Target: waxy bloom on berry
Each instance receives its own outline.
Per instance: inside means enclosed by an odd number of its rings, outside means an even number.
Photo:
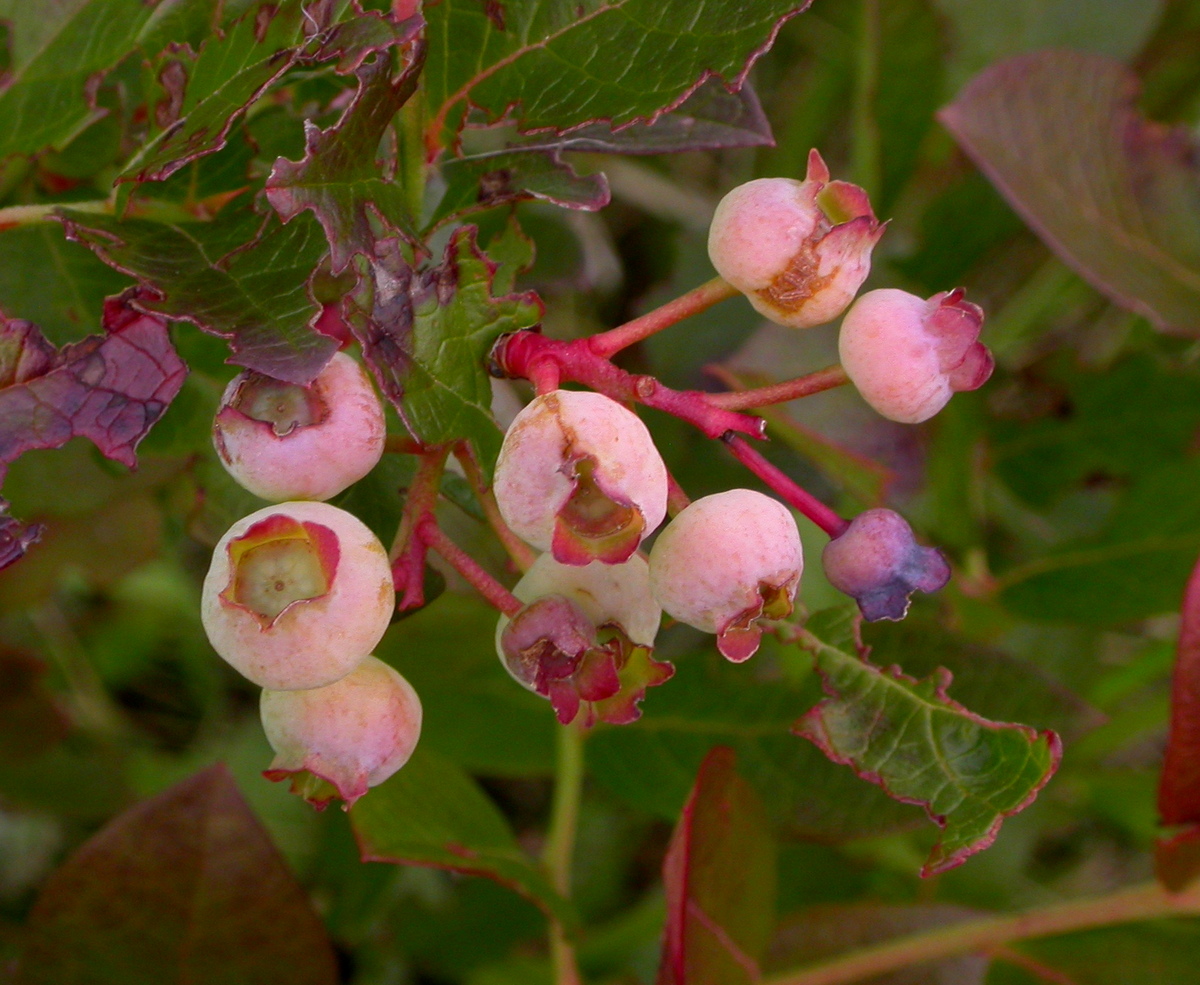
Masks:
[[[213,439],[219,458],[233,477],[247,490],[267,500],[329,499],[365,475],[380,461],[387,432],[383,409],[364,370],[349,356],[339,351],[308,387],[287,383],[249,370],[239,375],[227,387],[214,423]]]
[[[336,796],[344,800],[347,809],[370,788],[388,779],[408,761],[417,743],[422,723],[422,708],[416,692],[398,672],[373,656],[367,656],[346,676],[332,684],[314,689],[281,691],[263,690],[260,707],[265,734],[276,756],[263,776],[275,781],[291,778],[293,792],[299,793],[316,806],[323,807]]]
[[[733,662],[745,661],[757,650],[761,636],[760,618],[783,618],[791,612],[803,565],[802,548],[796,523],[788,509],[776,500],[750,489],[735,489],[698,499],[678,514],[658,537],[650,554],[651,587],[665,612],[680,621],[718,636],[718,650]]]
[[[839,345],[841,362],[849,378],[866,401],[883,416],[902,423],[919,423],[933,416],[945,406],[954,392],[977,389],[989,378],[995,365],[990,352],[978,339],[984,315],[980,307],[964,300],[962,290],[939,293],[926,300],[898,289],[880,289],[863,294],[848,311],[840,328]]]
[[[651,593],[647,563],[637,554],[624,563],[611,565],[596,561],[584,566],[568,566],[543,553],[514,588],[515,596],[528,604],[511,619],[502,616],[496,630],[496,649],[506,669],[519,683],[550,700],[561,723],[574,721],[582,706],[586,726],[598,721],[620,724],[636,720],[641,712],[637,706],[647,687],[660,684],[672,676],[672,666],[650,658],[662,611]]]
[[[780,324],[801,329],[831,322],[849,305],[869,273],[871,252],[883,233],[864,190],[850,183],[830,180],[829,170],[815,149],[809,155],[806,179],[760,178],[734,188],[719,203],[710,227],[708,246],[711,261],[720,275],[744,294],[759,313]]]
[[[597,559],[606,563],[622,563],[635,552],[640,542],[662,522],[666,512],[667,472],[645,426],[636,415],[608,397],[592,392],[558,390],[538,396],[518,414],[507,432],[495,470],[494,491],[501,514],[512,530],[535,548],[551,552],[561,563],[583,565]]]
[[[941,589],[950,578],[950,567],[939,550],[918,545],[912,530],[905,519],[892,510],[879,508],[868,510],[854,518],[843,533],[828,542],[823,553],[823,565],[830,584],[856,599],[865,620],[902,620],[907,612],[911,594],[915,589],[929,593]]]
[[[396,603],[387,553],[372,532],[357,518],[334,506],[315,502],[294,502],[264,508],[235,523],[217,545],[202,590],[202,622],[215,651],[246,677],[260,686],[277,690],[309,689],[328,685],[348,674],[376,645],[389,624]]]

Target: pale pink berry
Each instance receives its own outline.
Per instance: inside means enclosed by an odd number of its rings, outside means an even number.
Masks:
[[[253,683],[276,690],[309,689],[331,684],[348,674],[375,647],[389,624],[396,601],[387,553],[373,533],[353,515],[326,503],[294,502],[264,508],[235,523],[216,546],[202,592],[202,622],[216,652]]]
[[[632,556],[641,541],[660,524],[666,513],[667,471],[646,427],[636,415],[608,397],[594,392],[558,390],[538,396],[519,413],[507,431],[495,470],[494,491],[502,517],[513,531],[537,549],[550,552],[562,563],[583,565],[595,560],[619,564]]]
[[[803,329],[832,321],[849,305],[869,273],[871,251],[884,232],[862,187],[830,179],[828,168],[815,148],[810,154],[806,179],[760,178],[734,188],[719,203],[710,226],[708,248],[711,261],[721,277],[745,294],[755,309],[774,322]]]
[[[261,498],[277,501],[305,499],[327,500],[367,474],[380,461],[387,431],[382,406],[363,368],[347,354],[338,352],[308,387],[284,382],[249,370],[240,374],[227,387],[214,423],[213,442],[222,463],[239,484]]]
[[[889,509],[876,508],[857,515],[842,533],[828,542],[823,553],[823,566],[830,583],[839,590],[855,598],[865,619],[869,621],[903,619],[909,607],[909,597],[913,591],[934,592],[943,587],[950,577],[950,566],[938,550],[917,544],[912,529],[903,517]]]
[[[260,708],[265,735],[276,754],[264,776],[276,782],[290,777],[293,790],[321,808],[337,795],[349,807],[370,788],[384,782],[408,761],[418,741],[423,712],[416,692],[400,673],[373,656],[366,656],[349,674],[332,684],[314,689],[277,691],[263,690]]]
[[[565,565],[543,553],[513,589],[517,598],[528,604],[511,619],[502,616],[496,630],[496,649],[505,667],[518,683],[550,700],[560,721],[568,724],[583,708],[585,725],[599,720],[615,724],[627,723],[640,717],[638,705],[647,687],[669,680],[674,668],[650,658],[662,611],[650,590],[648,565],[636,554],[626,562],[612,565],[597,561],[583,566]]]
[[[990,377],[994,364],[990,351],[978,340],[984,314],[978,306],[964,300],[962,289],[937,294],[927,300],[897,289],[882,289],[869,292],[857,300],[843,319],[839,339],[840,358],[845,371],[864,399],[883,416],[902,423],[919,423],[937,414],[955,392],[977,389]]]
[[[650,555],[650,577],[653,591],[665,612],[680,621],[718,636],[718,649],[733,662],[745,661],[757,650],[761,636],[760,618],[782,618],[790,614],[803,566],[802,548],[796,523],[787,508],[774,499],[749,489],[735,489],[698,499],[678,514],[657,538]]]

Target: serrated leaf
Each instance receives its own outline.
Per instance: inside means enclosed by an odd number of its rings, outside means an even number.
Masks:
[[[475,211],[524,200],[537,199],[567,208],[589,211],[596,211],[608,205],[611,197],[607,178],[600,172],[580,176],[556,151],[527,151],[523,150],[450,159],[441,166],[447,189],[428,223],[432,227],[451,217],[457,218]]]
[[[1123,65],[1110,59],[1068,51],[1052,51],[1013,58],[983,72],[938,116],[1021,216],[1066,263],[1116,303],[1149,319],[1162,330],[1200,334],[1200,177],[1195,140],[1185,129],[1161,127],[1145,120],[1136,109],[1138,81]]]
[[[292,383],[307,383],[313,379],[337,348],[337,341],[312,329],[321,307],[309,295],[308,280],[326,253],[326,243],[318,223],[302,215],[286,226],[245,211],[230,211],[207,223],[170,224],[141,220],[121,221],[105,216],[65,213],[64,224],[69,238],[89,246],[104,262],[141,282],[152,294],[139,300],[139,306],[168,317],[190,321],[206,331],[228,339],[233,352],[230,361]]]
[[[379,58],[358,70],[358,92],[337,123],[324,132],[308,121],[305,128],[305,157],[299,162],[278,158],[266,183],[266,196],[285,223],[304,210],[311,210],[321,223],[330,246],[332,273],[344,271],[355,253],[370,254],[377,236],[371,225],[372,214],[393,234],[403,234],[412,244],[417,242],[413,218],[409,213],[405,188],[384,177],[376,160],[380,140],[393,117],[415,91],[424,56],[418,55],[398,80],[392,81],[390,59]]]
[[[853,768],[860,777],[878,785],[893,798],[921,805],[942,832],[921,873],[926,877],[956,866],[994,841],[1003,819],[1027,807],[1056,770],[1062,751],[1057,734],[1027,726],[987,721],[950,699],[947,692],[952,676],[943,669],[920,681],[907,676],[897,667],[881,668],[824,641],[824,633],[844,638],[845,612],[831,609],[811,618],[797,640],[813,654],[828,696],[795,724],[794,732],[812,742],[833,761]]]
[[[95,107],[92,97],[97,80],[138,46],[141,33],[154,18],[155,7],[140,0],[75,0],[49,5],[29,3],[24,0],[6,0],[0,4],[0,18],[10,25],[13,60],[5,89],[0,96],[0,158],[16,153],[30,154],[49,146],[63,144],[104,112]]]
[[[381,240],[347,316],[385,395],[393,402],[413,437],[425,444],[438,444],[468,438],[475,446],[484,469],[489,472],[499,452],[501,434],[490,412],[491,386],[485,366],[492,345],[501,334],[534,327],[541,318],[541,305],[534,293],[493,296],[491,289],[495,267],[476,245],[474,226],[457,228],[447,245],[442,264],[414,273],[394,240]]]
[[[717,746],[705,758],[671,840],[662,868],[668,913],[657,985],[752,985],[760,980],[759,963],[773,929],[776,880],[774,843],[765,810],[753,788],[737,775],[733,750]]]
[[[126,811],[90,840],[47,881],[32,912],[17,980],[22,985],[123,985],[138,982],[238,985],[275,980],[283,967],[296,985],[333,985],[337,978],[334,954],[320,922],[305,894],[222,766],[213,767]]]
[[[372,790],[352,807],[350,815],[363,860],[427,866],[484,876],[511,887],[567,925],[575,924],[572,906],[554,890],[546,875],[522,852],[506,820],[473,780],[449,761],[419,746],[409,762],[393,777]]]
[[[492,122],[510,113],[524,132],[544,128],[560,131],[602,119],[618,127],[636,120],[650,121],[679,104],[705,79],[717,75],[732,89],[741,85],[756,57],[768,48],[781,22],[809,6],[797,0],[764,0],[750,5],[736,0],[705,0],[690,4],[664,4],[648,0],[560,0],[482,5],[472,0],[446,0],[427,9],[430,52],[425,81],[433,116],[429,131],[431,143],[443,143],[444,129],[456,134],[469,105],[479,108]]]
[[[103,322],[105,335],[95,335],[56,352],[32,324],[0,319],[0,445],[0,479],[7,464],[30,449],[59,447],[75,436],[87,437],[105,456],[133,468],[136,464],[135,447],[164,412],[182,384],[187,369],[172,347],[165,320],[133,310],[128,294],[106,304]]]

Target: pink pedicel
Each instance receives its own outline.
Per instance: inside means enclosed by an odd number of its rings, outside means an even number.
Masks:
[[[978,339],[984,316],[981,308],[964,299],[962,289],[939,293],[926,300],[899,289],[881,289],[862,295],[843,318],[839,339],[840,358],[845,371],[864,399],[881,415],[902,423],[919,423],[937,414],[956,392],[976,389],[989,379],[995,364],[990,352]]]
[[[866,511],[853,519],[845,531],[826,545],[823,554],[823,566],[831,584],[857,601],[864,618],[869,621],[903,619],[907,613],[912,592],[918,590],[928,593],[938,591],[948,582],[951,573],[947,561],[938,550],[918,545],[909,523],[895,511],[880,508]]]
[[[807,328],[831,322],[846,309],[870,272],[870,256],[885,227],[876,219],[865,191],[856,185],[830,179],[829,170],[817,150],[810,151],[806,179],[761,178],[736,187],[719,202],[710,228],[708,244],[710,259],[724,280],[743,292],[756,310],[773,321],[790,327]]]

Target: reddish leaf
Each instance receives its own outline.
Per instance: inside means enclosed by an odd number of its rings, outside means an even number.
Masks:
[[[1159,842],[1158,849],[1158,876],[1169,888],[1179,890],[1200,873],[1200,852],[1195,844],[1200,837],[1200,560],[1198,560],[1186,587],[1181,607],[1181,619],[1172,684],[1172,701],[1170,730],[1158,795],[1158,807],[1162,825],[1185,828],[1173,837]]]
[[[938,116],[980,167],[1043,240],[1084,278],[1119,304],[1146,317],[1163,330],[1200,334],[1200,181],[1195,140],[1184,130],[1147,122],[1137,111],[1138,80],[1120,63],[1100,56],[1057,50],[1017,57],[992,66],[971,82]]]
[[[759,964],[774,926],[775,850],[764,807],[751,787],[735,773],[735,753],[727,747],[716,747],[706,756],[668,847],[663,870],[667,901],[667,921],[657,985],[747,985],[760,979]]]
[[[22,557],[33,543],[40,539],[43,529],[40,525],[27,525],[8,515],[8,503],[0,497],[0,571],[14,563]]]
[[[75,436],[88,437],[105,456],[134,468],[136,446],[166,409],[182,384],[187,369],[172,346],[164,319],[134,311],[130,304],[135,295],[128,293],[106,303],[103,318],[106,335],[91,336],[54,353],[36,329],[24,322],[0,321],[0,349],[13,359],[0,355],[0,378],[13,381],[0,392],[0,478],[5,466],[27,450],[59,447]]]
[[[334,126],[322,132],[310,122],[306,124],[306,154],[298,163],[279,157],[266,184],[267,197],[285,223],[305,209],[311,209],[322,225],[330,245],[333,274],[345,269],[354,253],[371,254],[376,237],[370,223],[373,214],[393,233],[403,234],[412,243],[417,242],[412,217],[408,215],[405,193],[401,186],[382,177],[375,157],[383,134],[397,112],[415,91],[424,59],[424,46],[418,46],[407,69],[393,82],[388,57],[380,57],[358,70],[359,85],[355,98]]]
[[[28,942],[18,971],[18,985],[130,985],[134,983],[240,985],[285,980],[294,985],[333,985],[337,980],[334,955],[319,919],[269,837],[242,798],[225,768],[218,764],[123,813],[89,841],[48,880],[30,916]]]

